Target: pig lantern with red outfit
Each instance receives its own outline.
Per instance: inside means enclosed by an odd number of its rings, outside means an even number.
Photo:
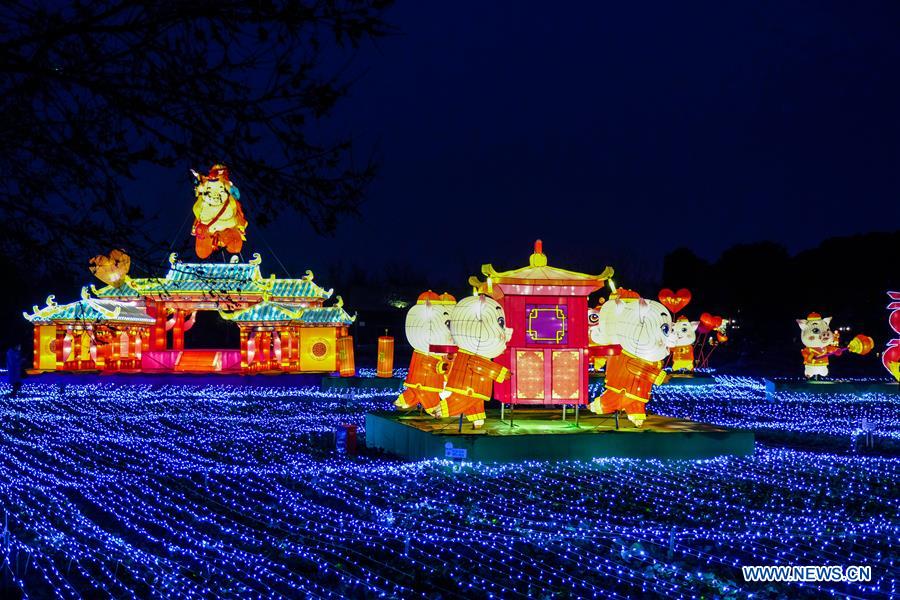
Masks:
[[[458,349],[452,361],[442,395],[441,416],[456,417],[463,414],[476,429],[484,425],[485,415],[484,403],[491,398],[494,382],[503,382],[510,373],[506,368],[491,361],[503,353],[513,331],[506,327],[506,318],[503,308],[493,299],[485,295],[464,297],[454,308],[450,316],[450,333]]]
[[[817,313],[810,313],[806,319],[797,319],[797,323],[801,330],[801,338],[804,348],[801,352],[803,358],[805,378],[812,378],[827,377],[828,373],[829,357],[839,349],[839,334],[830,330],[830,324],[832,317],[823,317]]]
[[[646,418],[646,404],[649,400],[653,384],[662,384],[666,375],[661,364],[675,344],[675,337],[671,314],[663,305],[655,301],[640,298],[636,292],[621,289],[602,306],[599,316],[598,331],[602,333],[601,344],[619,348],[618,353],[608,358],[604,392],[588,405],[591,411],[598,414],[606,414],[622,411],[634,425],[640,427]]]
[[[673,360],[672,367],[672,372],[694,372],[694,344],[696,340],[696,332],[699,325],[699,321],[689,321],[686,317],[682,315],[674,322],[675,340],[675,344],[672,350],[672,356]]]
[[[838,356],[847,351],[854,354],[865,355],[871,351],[874,346],[873,339],[863,334],[856,335],[846,347],[840,347],[839,342],[839,333],[830,330],[831,317],[823,317],[818,313],[813,312],[808,315],[806,319],[797,319],[797,323],[801,330],[801,338],[804,348],[801,352],[804,363],[804,371],[806,379],[820,379],[828,376],[829,357]]]
[[[430,290],[420,295],[416,304],[408,311],[405,327],[407,339],[414,350],[406,379],[404,383],[406,389],[395,402],[396,407],[403,409],[413,408],[420,404],[428,414],[436,416],[441,399],[439,395],[444,389],[448,352],[452,349],[454,344],[450,331],[450,315],[456,304],[456,299],[448,293],[438,295]]]

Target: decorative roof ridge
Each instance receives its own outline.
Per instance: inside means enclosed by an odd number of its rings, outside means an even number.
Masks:
[[[230,321],[237,319],[242,315],[252,311],[257,311],[262,310],[270,306],[273,307],[287,315],[293,320],[299,319],[302,315],[305,309],[302,308],[298,311],[292,310],[292,307],[287,306],[282,303],[270,300],[266,298],[262,301],[247,307],[229,312],[221,309],[217,311],[223,319]]]
[[[588,285],[599,282],[601,283],[614,275],[614,270],[607,265],[601,274],[595,275],[578,272],[548,265],[547,257],[543,252],[542,240],[538,239],[534,245],[534,251],[530,257],[528,266],[504,271],[497,271],[491,263],[483,264],[481,268],[482,274],[489,278],[487,285],[489,289],[493,283],[514,283],[532,285],[544,283],[549,280],[558,279],[558,284],[571,285]],[[534,276],[545,270],[559,276],[554,278],[540,277]]]
[[[578,272],[548,265],[543,268],[545,268],[562,273],[575,279],[581,279],[587,282],[593,280],[607,280],[615,274],[614,269],[607,265],[600,274],[595,275]],[[492,264],[482,264],[482,274],[496,280],[497,279],[507,278],[514,279],[517,272],[534,268],[531,266],[505,271],[496,271]]]

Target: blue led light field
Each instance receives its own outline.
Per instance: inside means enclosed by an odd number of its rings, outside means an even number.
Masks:
[[[822,399],[787,393],[774,402],[766,400],[761,380],[717,377],[717,385],[661,389],[651,405],[653,411],[730,426],[784,430],[799,438],[824,434],[844,441],[823,452],[762,443],[753,457],[695,461],[601,460],[581,462],[476,465],[437,461],[406,463],[372,453],[350,458],[331,451],[330,434],[339,423],[363,424],[366,411],[389,409],[394,398],[354,389],[352,398],[314,388],[83,384],[66,386],[25,383],[22,399],[0,399],[0,500],[6,524],[0,543],[3,562],[2,595],[33,597],[436,597],[637,597],[651,593],[672,597],[885,597],[896,596],[900,466],[893,455],[855,453],[850,442],[865,418],[881,442],[898,438],[897,396]],[[873,578],[870,583],[745,584],[739,566],[756,564],[871,565]]]

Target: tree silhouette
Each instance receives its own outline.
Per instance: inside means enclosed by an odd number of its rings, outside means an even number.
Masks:
[[[352,79],[346,65],[361,42],[391,33],[383,18],[389,0],[264,0],[253,2],[228,0],[173,2],[118,0],[73,1],[52,8],[27,2],[6,3],[0,15],[0,141],[5,149],[0,155],[0,202],[5,230],[0,249],[16,257],[42,251],[44,259],[64,262],[124,245],[133,253],[150,246],[151,239],[135,240],[135,223],[145,217],[141,207],[124,196],[122,184],[142,165],[170,168],[224,162],[239,174],[242,191],[254,201],[254,222],[262,225],[286,209],[297,210],[319,232],[331,232],[341,216],[355,211],[374,172],[372,160],[354,164],[352,138],[316,139],[310,132],[345,96]]]

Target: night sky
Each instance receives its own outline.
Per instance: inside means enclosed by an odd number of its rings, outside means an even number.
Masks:
[[[326,271],[338,257],[377,269],[391,264],[466,276],[484,261],[506,269],[525,264],[534,237],[542,237],[551,263],[599,272],[607,264],[660,268],[664,254],[683,245],[711,259],[733,244],[771,239],[797,252],[832,236],[900,229],[900,3],[711,2],[707,3],[576,3],[566,6],[542,2],[402,2],[387,14],[400,33],[360,49],[350,70],[361,77],[322,135],[353,132],[360,159],[374,151],[382,167],[358,218],[345,221],[332,239],[319,238],[293,214],[263,231],[253,223],[253,198],[242,198],[250,221],[248,245],[268,256],[268,242],[294,276],[307,267]],[[149,197],[160,212],[160,238],[173,239],[192,202],[191,182],[186,172],[160,174],[151,187],[136,181],[132,194]],[[253,175],[232,167],[236,184]]]

